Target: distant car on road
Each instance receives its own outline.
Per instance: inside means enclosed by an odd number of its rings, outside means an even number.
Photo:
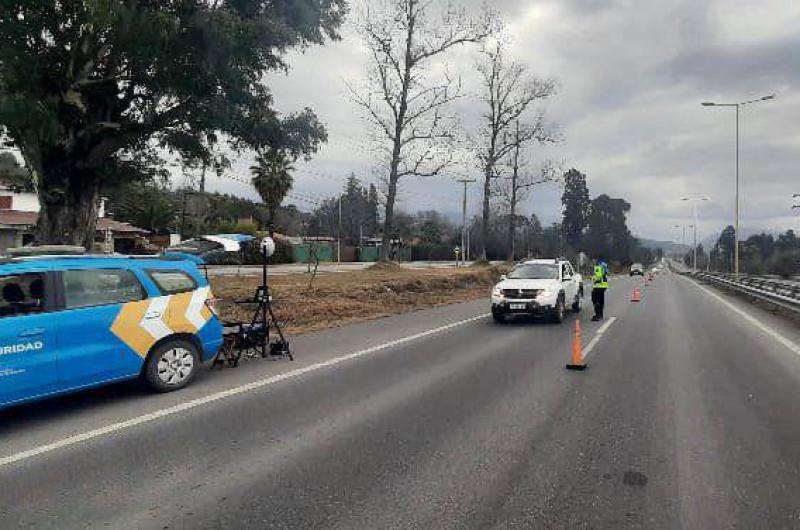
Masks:
[[[537,259],[520,263],[493,288],[491,295],[492,314],[495,322],[504,322],[507,317],[521,314],[547,316],[554,322],[562,323],[567,307],[578,313],[582,308],[583,286],[581,275],[574,271],[569,261],[561,259]]]
[[[222,342],[222,326],[215,313],[215,303],[207,282],[194,264],[186,260],[78,255],[29,255],[0,259],[0,407],[79,390],[121,380],[141,378],[152,389],[162,392],[180,389],[190,383],[202,363],[214,358]]]
[[[644,266],[640,263],[635,263],[631,265],[630,270],[630,276],[638,275],[643,276],[644,274]]]

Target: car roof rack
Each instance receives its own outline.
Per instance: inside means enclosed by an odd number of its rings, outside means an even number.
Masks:
[[[39,246],[13,247],[6,250],[6,254],[10,257],[27,257],[50,256],[73,256],[86,254],[86,248],[75,245],[41,245]]]

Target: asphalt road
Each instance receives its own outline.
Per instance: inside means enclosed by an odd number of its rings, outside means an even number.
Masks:
[[[0,413],[0,527],[5,528],[608,528],[800,528],[800,331],[774,316],[725,295],[710,293],[683,278],[666,274],[644,288],[640,304],[629,303],[630,291],[641,279],[614,278],[606,316],[617,318],[595,343],[585,372],[566,372],[575,315],[562,326],[528,321],[496,326],[486,317],[486,302],[448,306],[301,337],[295,341],[297,362],[251,362],[237,369],[208,374],[181,393],[152,396],[129,384]],[[599,325],[580,315],[585,345],[596,336]],[[194,404],[185,410],[169,409],[182,403]]]

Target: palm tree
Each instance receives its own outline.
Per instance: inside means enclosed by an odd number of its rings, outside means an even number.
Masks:
[[[256,164],[250,167],[253,177],[252,182],[256,190],[267,207],[269,214],[269,232],[273,233],[277,209],[293,185],[293,178],[290,172],[294,169],[289,158],[281,151],[268,150],[261,153],[256,157]]]

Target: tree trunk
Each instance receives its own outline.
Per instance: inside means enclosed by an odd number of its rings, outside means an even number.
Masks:
[[[509,251],[508,256],[508,261],[515,261],[515,217],[517,198],[517,176],[518,170],[516,165],[513,170],[510,203],[510,211],[508,233],[508,247]]]
[[[397,183],[397,177],[392,175],[396,175],[396,169],[392,169],[390,174],[389,185],[386,204],[384,224],[382,238],[382,242],[379,254],[379,260],[383,262],[389,261],[389,252],[391,243],[393,227],[393,216],[394,204],[396,199]]]
[[[481,252],[479,256],[479,260],[484,261],[488,260],[487,255],[486,247],[489,240],[489,228],[490,208],[491,176],[493,172],[493,164],[487,163],[485,170],[484,194],[483,199],[483,213],[482,211],[483,220],[481,230],[482,237]]]
[[[405,125],[406,113],[408,109],[408,100],[409,88],[411,83],[413,38],[416,24],[416,19],[412,15],[417,0],[410,0],[406,8],[409,14],[408,25],[406,29],[405,42],[404,70],[398,111],[395,121],[392,156],[390,163],[389,183],[381,247],[379,253],[379,261],[383,262],[388,261],[393,225],[393,217],[397,188],[397,182],[399,178],[399,167],[401,155],[403,133]]]
[[[269,206],[268,209],[269,216],[268,233],[270,237],[274,236],[275,225],[276,209],[274,206]]]
[[[35,244],[65,244],[82,246],[91,251],[95,237],[99,205],[100,185],[99,178],[91,172],[77,170],[70,166],[62,166],[58,168],[44,169],[38,191],[41,208],[35,234]]]

